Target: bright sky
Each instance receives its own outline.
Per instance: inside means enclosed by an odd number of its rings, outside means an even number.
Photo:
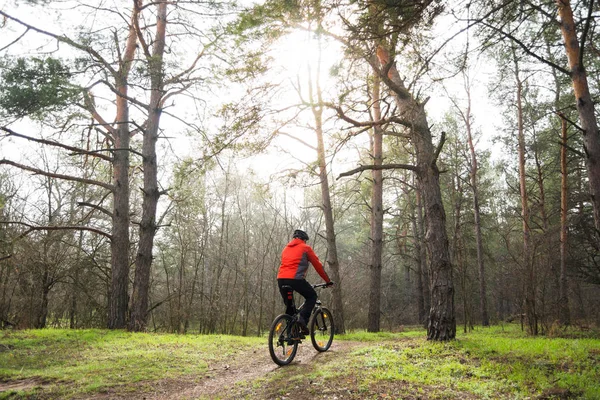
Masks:
[[[320,85],[326,101],[330,100],[327,94],[336,84],[335,78],[330,77],[329,69],[342,57],[340,46],[331,40],[322,40],[320,50],[318,40],[312,33],[304,31],[295,31],[280,40],[273,50],[275,64],[270,79],[274,82],[280,82],[287,87],[275,101],[274,107],[281,108],[302,102],[297,90],[298,86],[304,101],[309,101],[309,80],[312,74],[313,86],[319,74]],[[317,156],[316,151],[287,136],[281,135],[275,142],[275,147],[267,153],[249,160],[250,166],[258,171],[261,176],[267,177],[275,171],[283,171],[292,168],[301,168],[301,163],[293,160],[289,155],[282,153],[289,152],[295,157],[308,163],[316,160]],[[301,124],[307,126],[290,126],[283,129],[286,134],[292,135],[316,147],[316,135],[310,127],[315,125],[311,111],[306,110],[301,117]]]
[[[277,55],[272,79],[286,83],[289,88],[276,100],[279,107],[300,102],[299,94],[293,89],[299,82],[303,97],[308,98],[308,90],[309,64],[313,75],[320,71],[320,82],[325,95],[334,84],[333,80],[329,78],[329,69],[342,55],[339,45],[330,40],[322,40],[321,67],[315,64],[319,57],[318,41],[311,32],[297,31],[285,37],[274,51]],[[292,160],[286,151],[293,153],[296,157],[307,162],[317,160],[315,151],[290,138],[282,136],[275,142],[276,146],[266,154],[240,162],[241,167],[245,164],[259,172],[261,176],[267,177],[275,171],[282,171],[292,168],[301,168],[301,163]],[[476,69],[475,80],[473,91],[473,112],[476,117],[476,124],[484,133],[485,138],[490,138],[495,131],[495,114],[490,104],[486,84],[488,71],[485,65],[479,64]],[[445,93],[428,93],[431,99],[428,104],[427,111],[431,122],[439,121],[451,107]],[[44,28],[58,33],[68,26],[67,20],[64,19],[56,25],[51,24],[57,12],[53,8],[64,9],[70,2],[57,2],[48,4],[46,11],[49,16],[44,24]],[[180,135],[171,135],[176,138],[169,140],[179,156],[193,155],[196,150],[192,148],[188,139]],[[305,127],[287,127],[286,132],[301,138],[314,146],[317,142],[313,131]],[[22,141],[4,141],[0,147],[1,156],[13,156],[22,145]],[[27,6],[21,5],[15,8],[11,7],[10,12],[25,21],[36,22]],[[458,98],[463,97],[462,79],[447,83],[450,92]],[[29,34],[27,43],[30,50],[48,42],[42,36]],[[169,117],[163,116],[163,126],[177,126],[173,121],[169,122]],[[306,125],[314,125],[310,112],[305,112]],[[4,46],[8,40],[12,40],[11,35],[3,35],[4,40],[0,38],[0,47]],[[23,131],[37,130],[36,126],[22,125]],[[440,22],[437,29],[448,30]],[[18,27],[13,37],[23,31]],[[185,104],[184,100],[177,100],[177,105]],[[90,20],[88,24],[98,23]],[[489,145],[482,142],[483,147]]]
[[[491,149],[493,154],[502,150],[499,146],[493,147],[491,141],[501,123],[501,118],[488,92],[488,85],[494,71],[490,62],[483,59],[470,59],[472,64],[470,71],[473,125],[475,131],[482,133],[475,147],[479,149]],[[303,95],[307,98],[308,72],[309,64],[314,75],[319,53],[318,43],[313,34],[299,31],[285,37],[276,51],[281,55],[277,60],[285,60],[280,67],[283,75],[291,85],[301,81]],[[453,103],[448,99],[450,95],[459,103],[464,112],[467,104],[463,78],[459,76],[443,81],[446,91],[439,84],[427,87],[429,91],[420,95],[431,98],[426,107],[430,124],[437,124],[433,131],[438,132],[444,129],[440,124],[446,113],[453,111]],[[324,40],[322,44],[320,73],[321,83],[326,100],[337,101],[333,99],[327,99],[327,90],[335,85],[335,77],[330,77],[328,69],[343,57],[341,45],[332,41]],[[268,159],[266,172],[288,168],[289,157],[282,158],[279,152],[275,154],[263,155],[255,159],[251,165],[261,171],[261,160]],[[291,139],[283,137],[276,142],[284,149],[293,149],[294,153],[300,153],[303,159],[309,161],[316,159],[315,151],[308,148]],[[442,18],[436,26],[435,34],[443,39],[459,31],[462,27],[449,24]],[[315,144],[315,134],[309,129],[287,129],[311,144]],[[447,51],[458,51],[464,45],[464,35],[448,45]],[[289,103],[298,102],[298,94],[289,90]],[[349,165],[333,165],[337,169],[336,174],[353,167]],[[308,111],[305,116],[308,125],[314,125],[312,117]],[[369,144],[365,134],[363,139],[366,147]],[[280,166],[272,168],[273,164]],[[337,157],[336,162],[341,161]]]

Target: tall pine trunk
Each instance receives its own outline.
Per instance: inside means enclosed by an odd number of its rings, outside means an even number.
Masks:
[[[478,176],[478,162],[473,141],[473,137],[471,123],[471,93],[469,88],[467,88],[468,105],[465,117],[466,130],[467,134],[467,139],[470,152],[471,163],[470,178],[473,195],[473,203],[474,225],[477,253],[477,260],[479,279],[480,311],[481,322],[482,326],[489,326],[489,319],[487,305],[487,297],[483,248],[479,199]]]
[[[383,239],[383,174],[381,169],[372,169],[372,178],[371,215],[371,261],[369,266],[370,274],[369,304],[367,330],[370,332],[378,332],[380,328],[381,286],[382,261]],[[378,124],[373,127],[372,141],[372,157],[374,166],[381,166],[383,158],[382,153],[382,148],[383,138],[382,129]],[[381,120],[380,98],[380,76],[375,72],[373,79],[372,93],[373,111],[373,119],[376,122]]]
[[[128,296],[129,280],[129,251],[130,244],[129,227],[130,223],[129,208],[129,164],[130,143],[128,89],[128,76],[135,55],[137,43],[137,35],[135,31],[135,22],[138,17],[139,9],[134,7],[130,23],[129,33],[122,62],[115,78],[117,95],[116,100],[116,108],[117,112],[115,122],[116,127],[112,132],[114,136],[113,173],[113,209],[112,218],[113,222],[111,238],[111,282],[109,296],[109,305],[108,328],[113,329],[121,329],[126,327],[126,320],[129,300]]]
[[[418,270],[417,287],[418,293],[417,298],[418,304],[419,324],[426,328],[428,325],[428,311],[430,308],[430,293],[428,280],[427,255],[427,249],[423,244],[425,239],[424,230],[424,222],[421,191],[416,182],[415,199],[416,214],[415,225],[415,249],[417,260],[417,272]]]
[[[596,232],[596,239],[600,241],[600,134],[594,108],[587,80],[587,74],[583,64],[582,55],[577,36],[573,14],[569,0],[556,0],[560,21],[560,25],[570,69],[576,104],[583,133],[583,143],[592,205]]]
[[[524,134],[522,98],[523,94],[523,83],[520,77],[519,64],[515,54],[513,51],[514,70],[517,87],[516,100],[517,104],[518,136],[518,159],[521,209],[523,240],[523,250],[522,259],[524,275],[524,299],[525,315],[529,331],[532,335],[537,335],[538,331],[538,326],[536,306],[536,299],[535,270],[531,255],[530,230],[530,221],[526,180],[525,143]]]
[[[429,340],[444,341],[454,339],[456,335],[456,325],[454,301],[454,287],[452,265],[450,259],[448,238],[446,230],[446,216],[442,200],[439,179],[439,170],[437,166],[437,157],[444,139],[442,139],[438,148],[434,147],[431,133],[423,104],[419,103],[406,88],[387,50],[380,45],[377,50],[377,55],[381,67],[387,74],[382,74],[382,78],[394,95],[402,123],[409,129],[410,137],[416,153],[416,164],[418,183],[421,191],[425,213],[426,229],[425,238],[430,264],[429,272],[430,292],[430,311],[427,336]]]
[[[451,255],[458,274],[458,281],[460,289],[460,299],[462,303],[463,311],[463,332],[467,333],[470,325],[469,298],[467,287],[467,267],[463,253],[464,243],[462,236],[462,227],[463,223],[461,219],[462,215],[462,199],[463,191],[461,182],[462,180],[457,171],[452,177],[452,188],[450,196],[454,205],[454,218],[453,239],[451,243]]]
[[[160,194],[158,188],[156,146],[162,109],[163,90],[164,84],[163,57],[165,48],[167,17],[167,2],[159,2],[157,6],[157,16],[156,31],[151,55],[146,48],[146,55],[149,69],[151,90],[147,129],[143,133],[143,142],[142,146],[144,182],[143,187],[143,198],[139,245],[136,260],[136,266],[132,297],[132,305],[129,329],[133,331],[141,331],[145,329],[147,322],[150,274],[152,265],[154,237],[157,229],[156,222],[156,211]]]
[[[309,83],[310,98],[312,106],[312,111],[315,122],[315,130],[317,138],[317,154],[319,169],[319,176],[321,189],[322,209],[325,221],[327,249],[327,259],[328,273],[335,284],[333,287],[333,311],[334,323],[336,334],[345,334],[345,324],[340,271],[340,266],[337,249],[333,210],[331,201],[327,165],[326,161],[322,118],[323,112],[323,104],[322,93],[320,85],[319,73],[316,74],[316,103],[314,97],[312,79]]]
[[[320,180],[322,199],[322,208],[324,216],[326,229],[327,255],[327,260],[328,272],[335,284],[333,287],[333,310],[336,333],[341,334],[345,333],[345,327],[340,274],[340,266],[338,257],[334,223],[334,218],[330,195],[328,175],[326,163],[322,124],[322,108],[320,105],[317,110],[314,106],[313,108],[316,124],[318,159]]]
[[[561,223],[560,238],[560,268],[559,291],[559,320],[562,325],[570,325],[570,317],[568,295],[567,264],[568,236],[567,214],[568,210],[568,181],[567,158],[568,133],[567,126],[567,122],[565,118],[561,118],[561,147],[560,154],[561,176],[561,212],[560,219]]]

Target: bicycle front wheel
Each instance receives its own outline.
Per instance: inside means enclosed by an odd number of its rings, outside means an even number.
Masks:
[[[269,332],[269,350],[272,360],[277,364],[281,366],[289,364],[294,358],[297,352],[298,342],[297,338],[293,338],[293,331],[295,330],[293,324],[293,318],[285,313],[275,318]]]
[[[312,343],[315,349],[320,352],[324,352],[328,350],[332,344],[334,333],[334,323],[332,313],[326,308],[322,307],[316,311],[312,316],[309,324],[310,328],[310,334]]]

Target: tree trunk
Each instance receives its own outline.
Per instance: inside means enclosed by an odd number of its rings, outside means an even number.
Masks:
[[[414,134],[417,152],[422,154],[421,160],[418,165],[422,188],[426,219],[426,229],[425,240],[427,245],[430,262],[430,298],[431,304],[428,328],[428,340],[437,340],[442,341],[454,339],[456,334],[456,327],[454,301],[454,288],[451,263],[449,255],[445,212],[443,206],[439,182],[439,172],[435,163],[432,159],[434,153],[430,135]]]
[[[553,244],[550,239],[549,231],[550,223],[546,207],[546,194],[544,182],[544,174],[542,162],[540,158],[537,134],[533,133],[533,156],[536,168],[536,181],[539,191],[539,200],[535,206],[539,211],[542,222],[542,234],[540,246],[540,250],[532,261],[536,263],[536,271],[542,271],[542,275],[548,272],[553,280],[554,286],[551,290],[555,294],[560,285],[559,273],[557,270],[555,261],[552,255],[552,248]],[[550,312],[546,312],[545,305],[545,301],[546,297],[543,291],[546,287],[543,280],[540,282],[542,291],[538,295],[539,302],[537,307],[540,325],[546,326],[545,320],[549,317],[554,320],[555,317],[550,316]]]
[[[326,229],[327,253],[327,263],[331,278],[335,284],[333,287],[333,311],[334,323],[336,334],[345,334],[345,328],[340,271],[340,267],[337,250],[333,211],[331,203],[328,175],[326,162],[322,120],[323,106],[322,96],[318,73],[316,84],[318,104],[315,104],[313,97],[313,86],[311,81],[309,87],[313,114],[315,121],[315,129],[317,137],[317,152],[319,168],[319,172],[322,200],[322,208],[324,216]]]
[[[454,339],[456,334],[456,325],[454,303],[454,287],[448,240],[446,229],[446,218],[443,205],[439,181],[439,172],[436,162],[444,137],[440,143],[438,150],[434,148],[432,138],[423,104],[418,103],[406,88],[387,50],[380,46],[376,51],[381,65],[388,73],[381,76],[387,85],[393,92],[401,119],[409,130],[411,139],[416,153],[417,169],[417,176],[422,195],[425,212],[426,229],[425,240],[427,247],[430,265],[429,273],[431,305],[428,326],[428,340],[444,341]]]
[[[467,88],[468,106],[465,117],[467,136],[471,159],[471,169],[470,174],[471,186],[473,194],[473,202],[474,224],[477,252],[477,261],[479,277],[480,313],[482,326],[489,326],[489,319],[487,305],[487,296],[485,274],[482,233],[481,228],[481,222],[479,201],[478,178],[478,161],[474,146],[471,125],[471,95],[470,88]]]
[[[115,141],[115,148],[113,166],[113,179],[115,183],[113,206],[113,222],[111,248],[111,263],[112,267],[108,325],[109,329],[118,329],[125,328],[128,303],[129,259],[129,165],[129,133],[127,121],[128,117],[128,110],[121,110],[119,120],[123,121],[117,129]],[[123,107],[126,100],[120,97],[117,101],[117,105]],[[119,93],[126,95],[126,86],[121,86]]]
[[[426,328],[428,325],[428,311],[430,308],[430,292],[427,278],[429,274],[427,268],[427,251],[426,246],[423,246],[424,240],[424,221],[422,208],[421,191],[416,182],[415,199],[415,205],[417,213],[415,223],[415,249],[417,260],[417,266],[418,274],[417,283],[418,293],[417,298],[418,304],[419,324]]]
[[[368,319],[367,330],[370,332],[378,332],[380,327],[381,285],[382,261],[383,235],[383,174],[381,169],[372,169],[372,176],[371,219],[371,250],[370,277]],[[373,166],[381,166],[383,158],[382,153],[383,136],[381,127],[377,125],[373,127],[372,150]],[[381,120],[380,99],[380,78],[377,72],[374,76],[372,92],[373,110],[373,118],[375,122]]]
[[[132,308],[129,329],[133,331],[143,331],[146,327],[148,306],[150,274],[152,265],[154,237],[157,229],[156,222],[156,211],[160,194],[158,189],[156,144],[158,137],[159,126],[162,109],[162,103],[164,82],[163,57],[165,46],[167,18],[167,2],[160,2],[157,6],[157,17],[156,32],[151,55],[146,51],[151,83],[151,93],[147,128],[144,133],[142,149],[144,182],[143,191],[142,217],[140,225],[140,235],[132,297]]]
[[[562,143],[560,154],[561,176],[561,214],[560,218],[561,222],[560,241],[560,268],[559,291],[559,320],[562,325],[570,325],[570,317],[568,295],[568,283],[567,278],[566,263],[568,244],[568,227],[567,223],[568,201],[568,181],[567,158],[568,133],[567,128],[567,121],[561,117],[561,135]]]
[[[334,222],[333,211],[330,197],[328,175],[326,165],[323,135],[322,128],[321,110],[315,117],[317,121],[318,157],[322,198],[322,207],[324,215],[326,228],[327,254],[327,263],[331,277],[335,284],[333,287],[333,311],[335,324],[336,334],[345,334],[345,329],[341,282],[339,261],[337,251],[336,237],[334,227]]]
[[[462,187],[460,177],[455,174],[452,178],[452,190],[451,197],[454,204],[454,227],[453,238],[451,246],[451,256],[458,273],[458,281],[460,289],[460,300],[462,300],[463,314],[463,332],[467,334],[468,328],[468,307],[467,284],[467,266],[463,254],[463,249],[464,245],[462,239],[461,223],[462,209]]]
[[[40,278],[40,300],[35,323],[35,328],[42,329],[46,327],[48,311],[49,294],[51,286],[50,279],[51,258],[50,251],[54,240],[52,233],[48,231],[43,235],[43,252],[40,266],[42,269]],[[50,225],[54,224],[54,217],[53,203],[52,199],[56,196],[53,193],[53,183],[51,178],[46,177],[47,213],[48,211],[48,224]]]
[[[44,264],[43,266],[44,270],[41,277],[40,288],[41,290],[39,302],[39,307],[37,311],[37,316],[34,325],[36,329],[41,329],[46,328],[47,319],[48,313],[49,295],[51,287],[49,273],[48,269],[49,267],[48,262],[50,261],[44,256]]]
[[[569,0],[556,0],[561,29],[571,73],[571,78],[582,130],[583,130],[583,143],[586,161],[591,200],[593,206],[594,220],[597,240],[600,240],[600,134],[587,80],[587,74],[581,59],[581,51],[577,37],[576,28],[571,7]]]
[[[50,290],[50,286],[44,285],[42,288],[40,308],[38,318],[36,324],[36,329],[41,329],[46,328],[48,312],[49,296]]]
[[[531,258],[530,237],[530,220],[528,205],[528,196],[526,182],[525,145],[523,119],[523,113],[522,98],[523,84],[520,79],[519,70],[519,65],[514,52],[513,56],[515,67],[515,75],[517,86],[517,95],[518,141],[519,174],[520,190],[523,239],[523,266],[525,274],[524,278],[525,292],[525,311],[529,332],[533,335],[537,335],[538,331],[537,310],[536,312],[535,269]]]
[[[414,209],[413,211],[412,229],[414,240],[414,255],[416,266],[416,296],[417,306],[418,324],[423,325],[426,319],[425,314],[424,288],[423,287],[423,261],[421,257],[422,252],[421,249],[421,236],[420,238],[417,222],[417,217]]]
[[[135,25],[139,12],[138,8],[134,7],[130,24],[129,34],[121,66],[115,77],[117,94],[116,101],[116,129],[112,130],[114,137],[113,172],[113,224],[111,238],[111,280],[109,296],[109,312],[107,325],[109,329],[121,329],[126,327],[126,319],[128,306],[129,260],[129,248],[130,244],[129,227],[130,223],[129,206],[129,147],[130,141],[128,91],[128,76],[136,50],[137,40]]]

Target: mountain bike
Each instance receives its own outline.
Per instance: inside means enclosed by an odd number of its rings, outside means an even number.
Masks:
[[[296,310],[292,286],[281,286],[288,291],[288,300],[295,311],[293,315],[285,314],[281,314],[274,319],[269,332],[269,350],[271,357],[276,364],[283,366],[291,363],[297,352],[298,346],[306,337],[302,334],[298,320],[300,311],[304,307],[304,303]],[[333,340],[334,332],[334,323],[331,311],[322,305],[321,301],[317,300],[316,304],[311,314],[308,325],[310,338],[314,348],[320,352],[325,352],[330,348]],[[326,288],[327,284],[310,285],[314,288]]]

